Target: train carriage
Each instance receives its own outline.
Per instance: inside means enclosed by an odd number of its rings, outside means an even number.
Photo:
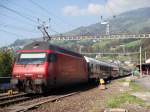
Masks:
[[[107,80],[112,78],[112,79],[122,76],[126,76],[127,72],[127,69],[124,68],[123,70],[122,67],[120,67],[117,65],[113,63],[111,63],[95,60],[97,59],[90,58],[85,56],[85,59],[87,63],[88,69],[89,80],[90,79],[98,79],[102,78],[103,79],[107,79]],[[129,73],[129,70],[128,71]]]
[[[105,62],[99,61],[92,58],[86,57],[85,55],[85,59],[87,63],[88,67],[88,71],[89,75],[88,73],[89,79],[102,79],[100,78],[105,79],[109,79],[111,76],[112,71],[113,67],[113,66]]]

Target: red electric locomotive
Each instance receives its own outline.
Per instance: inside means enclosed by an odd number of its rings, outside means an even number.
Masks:
[[[87,65],[85,60],[83,56],[77,53],[63,49],[63,48],[50,44],[47,42],[34,42],[32,43],[27,45],[21,50],[17,51],[17,55],[16,60],[14,64],[12,76],[12,81],[11,79],[12,84],[17,86],[18,90],[24,91],[30,93],[42,93],[46,90],[50,90],[53,88],[61,86],[73,84],[77,83],[86,82],[88,81],[87,70]]]

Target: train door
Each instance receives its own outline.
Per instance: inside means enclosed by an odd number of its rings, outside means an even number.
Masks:
[[[57,54],[53,53],[52,53],[48,55],[48,64],[49,62],[48,71],[48,81],[47,81],[49,86],[51,87],[52,86],[56,86],[57,82],[57,70],[56,66],[57,62]]]

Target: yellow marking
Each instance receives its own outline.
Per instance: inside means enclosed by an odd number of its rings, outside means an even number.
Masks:
[[[100,79],[100,85],[105,84],[105,81],[102,79]]]
[[[8,90],[8,95],[13,95],[13,90]]]
[[[106,89],[105,83],[104,79],[100,79],[99,83],[100,81],[100,86],[98,87],[102,90]]]

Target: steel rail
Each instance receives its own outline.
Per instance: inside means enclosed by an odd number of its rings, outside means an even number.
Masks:
[[[3,97],[9,96],[9,93],[1,93],[0,96],[0,98]],[[14,94],[13,95],[19,94],[17,91],[12,93]]]
[[[7,100],[10,100],[15,98],[20,97],[27,95],[27,93],[17,93],[19,94],[11,95],[12,96],[7,95],[3,97],[0,97],[0,102]]]
[[[80,93],[81,92],[74,92],[69,94],[57,96],[51,98],[51,96],[46,97],[44,98],[45,100],[38,101],[37,103],[26,105],[17,105],[11,108],[9,108],[10,111],[8,112],[24,112],[35,107],[39,107],[38,106],[49,102],[53,102],[64,98],[67,97]]]
[[[8,100],[6,100],[2,102],[0,102],[0,107],[8,106],[9,105],[23,101],[25,101],[30,99],[32,98],[24,96],[22,97],[18,97],[14,99]]]

